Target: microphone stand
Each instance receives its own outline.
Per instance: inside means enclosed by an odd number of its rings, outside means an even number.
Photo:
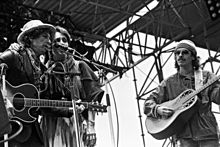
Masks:
[[[111,69],[99,64],[95,63],[94,62],[90,60],[85,57],[86,54],[84,55],[81,54],[74,49],[70,47],[66,47],[58,43],[59,44],[54,45],[57,47],[62,51],[68,54],[68,55],[76,57],[88,63],[90,63],[94,65],[98,70],[99,68],[97,67],[99,67],[107,71],[111,72],[115,74],[117,74],[117,71]],[[69,51],[73,51],[75,53],[70,53]],[[76,53],[80,55],[78,55],[74,54]]]
[[[69,52],[69,51],[73,51],[74,50],[75,52],[75,49],[73,49],[69,47],[65,47],[59,44],[57,45],[59,45],[59,49],[67,54],[67,56],[71,56],[78,57],[78,58],[83,60],[84,61],[92,64],[99,70],[101,70],[97,67],[101,67],[107,71],[110,71],[114,73],[118,73],[117,72],[111,69],[105,67],[101,65],[95,63],[85,58],[84,56],[77,52],[80,56],[78,56],[74,54]],[[114,131],[112,118],[111,107],[108,91],[107,85],[108,81],[107,83],[107,78],[104,74],[105,85],[106,91],[106,95],[107,107],[108,105],[107,109],[109,120],[110,129],[111,135],[112,144],[113,146],[111,147],[115,147],[115,142]],[[73,104],[73,113],[77,113],[75,111],[75,106],[74,108],[75,103],[74,100],[72,100]],[[76,136],[78,136],[78,133],[76,132],[77,133]],[[77,125],[76,128],[78,127]],[[78,141],[79,137],[77,140]],[[75,118],[76,120],[76,117]]]
[[[80,131],[79,124],[78,113],[77,113],[75,100],[72,99],[72,106],[73,110],[74,124],[75,128],[76,138],[77,147],[81,147],[80,136]]]
[[[5,78],[7,66],[5,63],[2,63],[0,66],[1,67],[1,71],[2,85],[2,93],[5,103],[7,107],[5,108],[9,107],[9,103],[8,105],[9,101],[8,103],[7,98],[5,98],[7,95],[6,85]],[[8,134],[4,134],[4,140],[8,140]],[[8,141],[5,141],[4,143],[4,147],[8,147]]]
[[[77,147],[81,147],[80,134],[79,120],[77,111],[76,107],[76,103],[74,99],[74,94],[72,90],[69,92],[71,93],[72,105],[73,111],[72,109],[73,113],[73,117],[75,132],[76,137],[76,141]],[[63,67],[64,69],[64,73],[67,73],[66,69],[65,68],[66,67]],[[71,82],[69,80],[71,79],[69,78],[68,77],[68,81],[65,82]],[[70,74],[68,74],[66,75],[70,77]],[[68,57],[70,54],[67,54]]]
[[[111,138],[112,147],[115,147],[116,146],[115,141],[114,130],[113,126],[113,122],[111,110],[111,107],[109,94],[107,84],[108,83],[107,78],[104,72],[103,73],[103,75],[102,75],[104,78],[104,83],[106,91],[106,97],[107,109],[109,121],[110,128]],[[99,71],[103,71],[104,70],[101,70],[97,67],[100,67],[105,70],[108,71],[112,72],[116,74],[117,72],[113,70],[103,66],[95,63],[90,60],[89,60],[79,53],[77,52],[80,56],[74,55],[76,54],[71,54],[71,55],[79,58],[86,62],[93,64]],[[71,49],[72,51],[72,48]]]

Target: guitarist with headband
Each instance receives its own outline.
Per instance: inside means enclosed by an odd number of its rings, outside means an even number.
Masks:
[[[177,45],[174,51],[175,61],[175,67],[178,71],[173,75],[162,81],[155,91],[150,94],[147,98],[144,104],[144,112],[147,116],[146,121],[146,127],[148,131],[154,138],[159,139],[164,139],[172,136],[174,141],[174,147],[219,147],[218,129],[218,125],[214,115],[212,112],[212,102],[220,105],[220,83],[218,80],[219,78],[214,74],[208,71],[201,70],[199,63],[199,57],[197,57],[197,53],[195,44],[189,40],[181,40]]]

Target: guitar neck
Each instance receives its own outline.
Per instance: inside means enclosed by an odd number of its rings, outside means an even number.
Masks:
[[[52,107],[67,108],[72,107],[72,102],[70,101],[53,100],[41,99],[36,99],[24,98],[24,106],[29,107]],[[85,102],[82,102],[79,104],[83,103],[81,104],[86,105],[86,103]]]
[[[193,93],[191,94],[192,96],[193,97],[198,94],[202,91],[204,90],[215,82],[220,79],[220,75],[216,77],[208,81],[208,82],[198,89]]]
[[[24,99],[20,101],[25,107],[37,107],[54,108],[68,108],[73,107],[73,105],[72,101],[53,100],[43,99],[36,99],[28,98],[24,98]],[[107,112],[107,106],[105,105],[101,105],[96,103],[84,102],[79,102],[75,104],[78,105],[82,105],[87,109],[88,109],[98,112]],[[19,103],[18,100],[15,102]]]
[[[29,107],[45,107],[56,108],[54,107],[59,108],[68,108],[73,106],[72,101],[69,101],[55,100],[40,99],[36,99],[24,98],[24,106]],[[83,104],[87,109],[89,104],[86,102],[81,102],[78,104]]]

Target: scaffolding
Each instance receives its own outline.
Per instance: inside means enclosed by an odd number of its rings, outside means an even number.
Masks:
[[[73,2],[60,0],[57,2],[49,0],[41,1],[22,1],[17,0],[12,2],[11,6],[18,6],[10,14],[8,10],[1,12],[0,22],[5,20],[10,24],[3,26],[9,30],[3,32],[5,33],[0,36],[5,37],[11,33],[8,27],[18,22],[15,27],[20,27],[23,22],[32,19],[43,19],[43,21],[56,25],[64,25],[75,39],[79,38],[84,42],[89,42],[97,48],[92,58],[89,62],[96,63],[102,69],[109,78],[109,82],[121,76],[129,70],[132,70],[136,95],[141,130],[141,135],[143,142],[143,146],[145,147],[145,137],[141,109],[140,101],[144,101],[147,95],[155,89],[151,86],[155,79],[161,82],[164,78],[164,69],[167,63],[171,59],[173,49],[170,45],[182,39],[191,39],[198,47],[205,48],[209,57],[203,64],[202,62],[203,69],[207,66],[211,67],[212,72],[218,74],[220,67],[219,53],[220,39],[220,19],[211,20],[205,1],[201,0],[161,0],[157,1],[149,0],[139,0],[141,1],[131,0],[107,1],[79,0]],[[140,88],[137,87],[136,71],[135,67],[144,61],[150,60],[149,58],[154,60],[153,64],[149,64],[149,71],[146,72],[145,80]],[[109,37],[107,34],[121,24],[123,24],[123,29]],[[156,7],[150,9],[149,4],[152,2],[156,3]],[[2,2],[1,6],[5,8],[10,3],[6,2]],[[147,11],[144,15],[138,14],[142,11]],[[166,53],[166,58],[163,57]],[[84,18],[80,17],[87,16]],[[90,23],[87,25],[83,24]]]

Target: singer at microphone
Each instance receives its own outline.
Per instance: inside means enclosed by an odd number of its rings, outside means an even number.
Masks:
[[[75,51],[76,50],[65,45],[59,43],[55,43],[54,46],[56,48],[60,48],[71,51]]]
[[[63,51],[64,49],[65,52],[68,51],[72,53],[72,54],[76,54],[75,53],[81,57],[85,57],[88,53],[88,50],[85,54],[81,54],[74,49],[65,45],[64,45],[60,43],[56,43],[55,42],[54,47],[62,50]]]
[[[69,44],[71,40],[69,35],[67,35],[67,33],[62,29],[58,28],[57,31],[57,33],[55,33],[55,36],[53,44],[52,55],[53,60],[58,61],[63,61],[63,59],[67,59],[68,56],[71,56],[75,54],[75,50],[69,47]],[[65,32],[64,34],[60,33],[64,31]]]
[[[75,59],[75,57],[79,56],[77,52],[73,49],[69,47],[70,43],[70,36],[66,29],[56,25],[56,31],[54,35],[53,46],[51,53],[52,58],[52,62],[48,64],[47,68],[51,68],[51,65],[56,64],[56,65],[51,72],[49,71],[48,81],[45,85],[48,90],[45,90],[45,96],[42,96],[42,98],[50,99],[65,100],[72,102],[73,99],[81,100],[87,102],[94,102],[98,101],[100,103],[103,96],[104,92],[101,88],[101,84],[99,83],[99,79],[87,63],[82,60]],[[49,109],[43,117],[41,122],[42,126],[43,135],[46,146],[53,146],[55,143],[58,146],[73,146],[73,144],[77,146],[83,145],[87,146],[94,147],[96,142],[95,121],[95,110],[86,109],[82,103],[78,108],[73,105],[73,109],[65,108],[57,108]],[[69,53],[74,51],[77,55]],[[78,117],[81,118],[83,117],[83,121],[79,120]],[[84,123],[89,127],[84,127]],[[81,135],[83,135],[83,139],[80,139]],[[67,124],[66,121],[71,122]],[[75,139],[69,139],[71,138],[77,138]],[[54,140],[54,136],[56,137]],[[64,130],[66,131],[59,131]]]

